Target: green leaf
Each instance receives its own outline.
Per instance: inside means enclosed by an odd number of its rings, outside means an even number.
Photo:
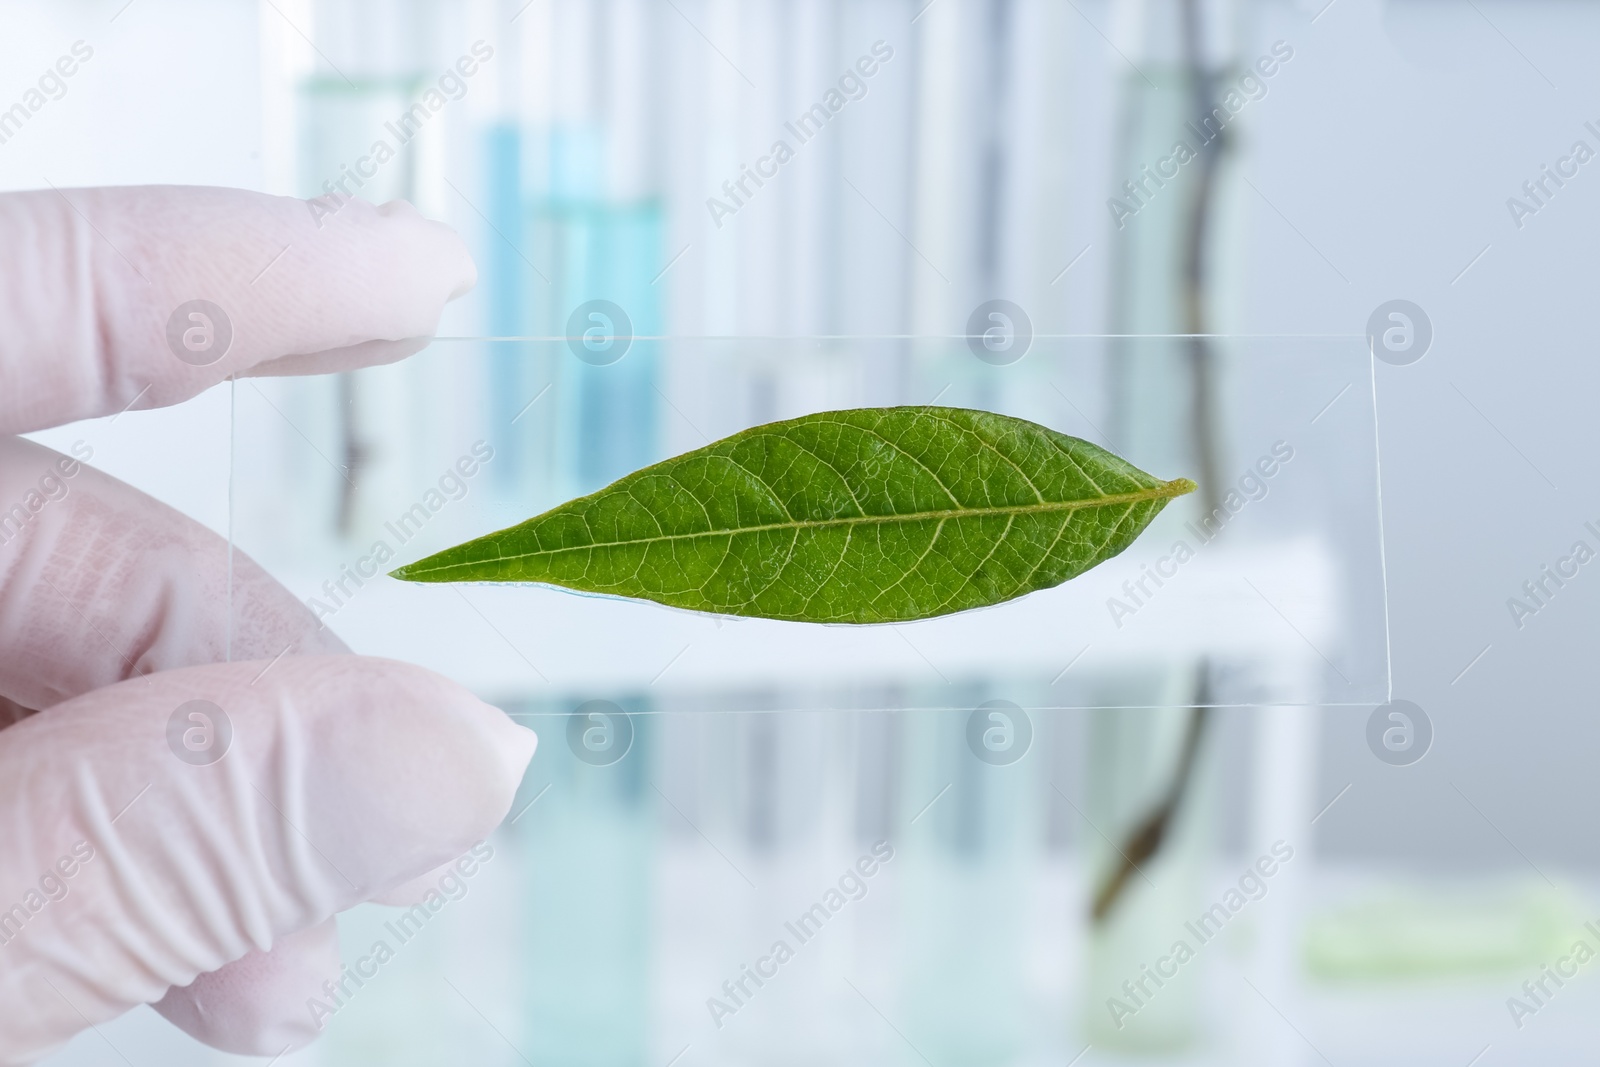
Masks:
[[[998,603],[1068,580],[1125,549],[1171,499],[1196,488],[1187,478],[1163,482],[1088,442],[1019,419],[973,410],[938,407],[896,407],[825,412],[756,427],[634,473],[601,490],[521,523],[395,570],[392,576],[417,582],[533,582],[708,612],[799,621],[866,624],[915,620]]]

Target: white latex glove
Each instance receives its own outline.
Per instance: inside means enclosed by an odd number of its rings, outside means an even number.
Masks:
[[[318,1030],[307,1003],[340,968],[333,915],[364,900],[404,900],[413,881],[464,853],[503,819],[537,739],[450,681],[411,665],[354,656],[297,600],[244,556],[234,556],[232,664],[222,662],[228,609],[226,544],[213,533],[124,484],[23,439],[0,436],[0,725],[0,792],[0,1064],[31,1063],[82,1030],[147,1002],[197,1038],[226,1050],[272,1056],[311,1040]],[[178,402],[232,376],[320,372],[399,359],[425,344],[445,303],[473,286],[476,270],[458,237],[403,204],[350,203],[318,227],[305,202],[232,190],[162,187],[0,194],[0,434],[15,434],[82,418]],[[169,742],[169,719],[192,699],[221,707],[233,729],[226,755],[207,766],[184,761]],[[177,356],[166,339],[173,309],[199,298],[223,308],[234,334],[225,357],[205,367],[206,351]]]

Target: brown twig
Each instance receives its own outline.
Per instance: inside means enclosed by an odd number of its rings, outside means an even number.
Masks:
[[[1191,781],[1201,741],[1210,717],[1209,669],[1202,661],[1195,691],[1195,703],[1190,712],[1185,735],[1173,776],[1164,795],[1135,827],[1120,850],[1120,861],[1095,894],[1091,914],[1096,923],[1104,922],[1123,893],[1129,880],[1162,847]]]
[[[1228,129],[1221,126],[1213,139],[1199,148],[1199,174],[1184,235],[1182,266],[1182,306],[1192,382],[1191,431],[1198,471],[1199,497],[1207,516],[1221,507],[1221,483],[1215,396],[1215,359],[1207,335],[1207,287],[1206,258],[1217,169],[1227,145]],[[1208,722],[1210,698],[1208,665],[1202,660],[1183,745],[1174,774],[1163,797],[1134,828],[1119,851],[1121,860],[1095,894],[1091,915],[1096,924],[1104,922],[1124,892],[1131,876],[1161,849],[1190,783],[1200,743]],[[1181,0],[1184,55],[1197,129],[1204,129],[1212,110],[1211,75],[1204,69],[1197,0]]]

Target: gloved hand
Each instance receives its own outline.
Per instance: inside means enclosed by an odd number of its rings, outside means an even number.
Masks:
[[[215,534],[132,488],[38,445],[0,436],[0,936],[0,1064],[30,1063],[81,1031],[146,1002],[202,1041],[235,1052],[277,1055],[318,1032],[307,1002],[341,971],[333,915],[364,900],[411,901],[429,873],[464,853],[503,819],[537,739],[450,681],[411,665],[354,656],[299,601],[242,554],[233,558],[231,663],[223,663],[229,605],[227,544]],[[0,435],[181,401],[233,376],[317,373],[401,359],[426,344],[445,303],[473,286],[476,270],[459,238],[406,205],[350,203],[318,224],[306,202],[232,190],[163,187],[0,194]],[[199,298],[224,311],[194,319],[180,306]]]

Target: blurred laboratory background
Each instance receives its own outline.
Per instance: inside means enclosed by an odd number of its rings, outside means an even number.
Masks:
[[[155,183],[235,186],[341,204],[402,198],[458,229],[475,254],[479,286],[447,310],[438,340],[404,364],[320,379],[239,381],[179,406],[41,432],[228,536],[310,604],[356,651],[420,662],[460,680],[540,733],[540,750],[485,862],[288,1064],[566,1064],[599,1067],[801,1064],[1559,1064],[1591,1061],[1600,990],[1587,970],[1543,978],[1600,917],[1592,670],[1597,579],[1545,577],[1581,541],[1600,551],[1593,465],[1592,182],[1600,9],[1538,0],[0,0],[0,109],[81,41],[93,54],[20,122],[0,111],[0,189]],[[963,617],[864,630],[716,619],[546,589],[402,586],[381,572],[597,488],[635,468],[758,423],[841,406],[934,403],[1002,410],[1096,442],[1157,474],[1200,482],[1123,555],[1067,586]],[[144,1010],[80,1037],[49,1064],[231,1064]],[[341,920],[347,961],[395,940],[392,911],[364,905]],[[265,250],[261,269],[290,269],[311,247]]]

